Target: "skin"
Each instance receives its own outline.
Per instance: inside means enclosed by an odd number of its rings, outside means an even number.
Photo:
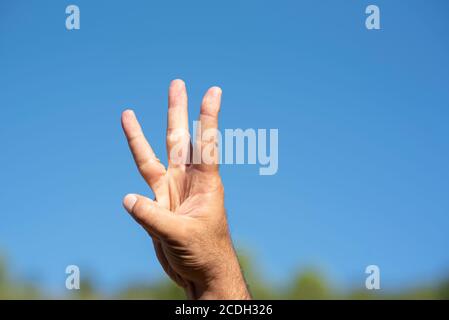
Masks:
[[[224,204],[224,190],[218,169],[218,154],[216,150],[216,135],[197,135],[195,146],[215,151],[208,154],[208,159],[201,157],[200,161],[179,161],[189,159],[192,149],[188,127],[187,96],[186,88],[183,80],[173,80],[169,89],[167,135],[168,168],[164,166],[155,155],[144,135],[133,110],[125,110],[122,115],[122,126],[132,153],[139,171],[154,193],[155,200],[136,194],[128,194],[123,201],[124,207],[132,216],[148,233],[153,241],[158,260],[169,277],[185,290],[187,297],[191,299],[251,299],[233,246],[229,231]],[[222,92],[219,87],[213,87],[208,90],[203,99],[199,119],[203,131],[216,132]],[[187,152],[172,152],[178,150]]]

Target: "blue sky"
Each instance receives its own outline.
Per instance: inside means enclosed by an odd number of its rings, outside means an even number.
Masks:
[[[226,191],[226,203],[233,236],[238,246],[250,249],[268,278],[279,284],[302,266],[317,265],[337,284],[363,286],[367,264],[379,264],[384,290],[437,279],[449,270],[449,29],[447,1],[200,1],[196,2],[102,1],[2,1],[0,5],[0,101],[1,113],[0,202],[0,247],[9,256],[15,274],[32,279],[52,290],[64,290],[65,266],[76,263],[105,289],[122,286],[129,281],[159,279],[163,273],[154,255],[150,240],[121,207],[122,196],[130,192],[149,194],[149,190],[136,171],[120,128],[120,112],[126,108],[134,108],[154,149],[164,161],[167,90],[170,80],[181,77],[188,84],[191,122],[197,117],[202,96],[209,86],[220,85],[224,92],[220,128],[279,128],[279,170],[275,176],[260,176],[256,165],[225,165],[221,169]],[[371,32],[365,28],[365,7],[376,3],[381,9],[381,30]],[[81,9],[81,30],[65,30],[65,7],[73,2]]]

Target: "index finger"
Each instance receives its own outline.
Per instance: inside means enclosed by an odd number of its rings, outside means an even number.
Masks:
[[[140,173],[153,190],[157,198],[158,188],[158,182],[164,175],[166,171],[164,166],[160,162],[144,135],[140,125],[133,111],[131,110],[125,110],[122,115],[122,126],[135,161]]]

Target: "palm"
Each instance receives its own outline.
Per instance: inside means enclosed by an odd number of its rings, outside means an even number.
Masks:
[[[180,214],[194,214],[197,206],[193,206],[194,204],[204,206],[209,202],[207,195],[212,195],[221,188],[221,182],[219,176],[214,173],[205,173],[197,170],[193,167],[188,167],[184,170],[177,168],[168,168],[166,180],[168,185],[169,196],[168,194],[169,204],[165,206],[171,211]]]
[[[222,185],[219,176],[214,173],[206,173],[199,171],[192,167],[188,167],[184,169],[174,168],[168,168],[165,178],[168,192],[168,204],[166,206],[172,213],[197,217],[206,216],[211,212],[215,212],[220,209],[220,205],[216,205],[222,203],[223,191]],[[180,253],[175,239],[159,240],[153,238],[154,245],[158,259],[166,272],[171,278],[181,286],[185,286],[183,274],[183,270],[190,270],[195,267],[196,261],[189,260],[190,252],[184,252]],[[183,255],[183,259],[178,258]]]

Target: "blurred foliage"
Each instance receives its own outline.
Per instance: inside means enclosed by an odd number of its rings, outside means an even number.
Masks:
[[[311,268],[309,268],[304,271],[299,273],[294,276],[289,287],[286,292],[284,298],[289,299],[296,299],[300,300],[307,299],[332,299],[338,297],[334,291],[331,287],[325,276]]]
[[[438,283],[433,285],[429,284],[418,285],[412,288],[405,289],[395,292],[386,292],[385,290],[371,291],[361,287],[348,290],[338,290],[317,268],[306,268],[291,277],[287,284],[281,287],[269,283],[262,275],[249,255],[245,253],[240,253],[239,258],[252,295],[256,299],[449,299],[449,276]],[[6,258],[0,256],[0,299],[42,299],[55,298],[80,299],[185,299],[184,291],[167,278],[146,284],[138,283],[132,284],[112,294],[106,294],[95,288],[93,277],[85,277],[80,284],[80,290],[74,290],[62,296],[56,296],[46,293],[33,283],[16,279],[9,270]]]
[[[30,299],[38,299],[44,296],[43,295],[34,284],[15,280],[9,272],[7,263],[5,257],[0,257],[0,299],[21,299],[25,298]]]
[[[175,299],[177,300],[186,298],[183,290],[179,287],[173,282],[168,279],[164,280],[161,280],[154,284],[150,285],[136,285],[130,286],[118,294],[117,298],[122,299]]]

